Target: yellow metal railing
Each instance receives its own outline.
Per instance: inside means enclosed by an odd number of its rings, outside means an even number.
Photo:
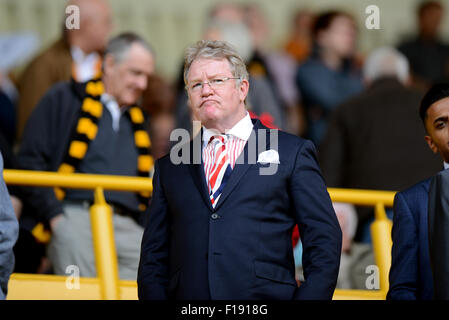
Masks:
[[[87,189],[94,190],[95,201],[90,210],[97,272],[98,278],[80,278],[82,290],[68,290],[65,284],[67,277],[61,276],[12,274],[9,284],[8,299],[133,299],[137,298],[137,286],[135,281],[123,281],[118,279],[118,269],[113,230],[112,213],[111,209],[105,202],[103,190],[128,191],[152,191],[152,180],[147,178],[83,174],[64,174],[52,172],[43,172],[20,170],[4,170],[4,180],[9,185],[17,185]],[[386,217],[385,207],[392,207],[395,192],[329,188],[329,193],[333,202],[346,202],[356,205],[375,206],[375,221],[371,228],[375,261],[379,268],[380,278],[380,290],[335,290],[334,299],[384,299],[388,290],[388,274],[391,263],[391,221]]]
[[[98,187],[108,190],[121,191],[152,191],[152,184],[151,179],[146,178],[105,175],[85,174],[74,173],[72,174],[65,174],[53,172],[45,172],[22,170],[4,170],[4,177],[6,184],[11,185],[37,186],[44,187],[56,187],[80,189],[94,189]]]
[[[85,189],[94,189],[94,203],[90,209],[92,235],[97,274],[97,279],[82,279],[83,288],[93,288],[98,291],[94,296],[106,300],[116,300],[120,298],[123,282],[119,280],[117,258],[115,246],[112,215],[112,211],[105,201],[103,190],[130,191],[152,191],[152,180],[147,178],[84,174],[64,174],[53,172],[41,172],[21,170],[4,170],[4,180],[9,185],[21,185],[47,187],[55,187]],[[15,286],[20,287],[20,283],[28,283],[30,288],[39,289],[39,284],[46,283],[51,288],[50,295],[54,299],[60,299],[59,288],[64,288],[64,284],[57,281],[48,281],[48,277],[13,274],[10,281],[8,299],[21,298],[21,293],[16,291]],[[91,290],[84,290],[88,296],[92,296]],[[66,279],[66,277],[60,277],[54,279]],[[36,298],[40,295],[36,291]]]
[[[333,202],[345,202],[363,206],[374,206],[375,219],[371,226],[371,231],[374,259],[379,270],[379,281],[380,287],[378,291],[374,290],[335,290],[334,299],[357,299],[358,296],[361,299],[385,299],[389,288],[389,283],[388,276],[391,264],[391,254],[392,242],[391,238],[392,222],[387,217],[385,207],[393,207],[395,192],[391,191],[360,190],[356,189],[343,189],[329,188],[328,191]]]

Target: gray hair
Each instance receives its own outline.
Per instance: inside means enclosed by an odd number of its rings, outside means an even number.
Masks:
[[[198,59],[210,59],[219,60],[226,59],[230,64],[232,75],[239,78],[248,80],[249,78],[245,63],[235,48],[228,43],[224,41],[200,40],[185,50],[184,61],[184,81],[187,86],[187,78],[190,67],[193,62]]]
[[[127,33],[122,33],[114,37],[108,42],[104,55],[109,55],[109,54],[113,56],[116,63],[119,63],[126,59],[128,52],[130,48],[134,43],[138,43],[144,48],[154,57],[154,52],[150,44],[140,36],[134,33],[130,32],[125,32]]]
[[[391,47],[380,47],[382,48],[375,49],[369,56],[364,64],[363,73],[365,80],[371,82],[382,77],[392,76],[396,78],[403,83],[405,83],[409,76],[409,64],[407,58],[401,53],[397,50]]]

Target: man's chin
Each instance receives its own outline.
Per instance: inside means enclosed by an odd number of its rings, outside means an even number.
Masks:
[[[215,128],[215,125],[217,121],[217,119],[215,118],[207,117],[209,118],[203,117],[201,119],[200,117],[201,124],[205,126],[207,128]]]
[[[137,103],[138,99],[134,99],[135,98],[131,99],[124,99],[120,105],[123,106],[135,106]]]
[[[199,118],[200,118],[202,122],[206,122],[215,121],[218,119],[216,110],[214,109],[216,108],[210,108],[202,110],[204,112],[201,112]]]

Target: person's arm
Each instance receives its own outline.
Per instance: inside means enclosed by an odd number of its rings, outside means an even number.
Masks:
[[[311,142],[306,140],[300,148],[298,152],[290,184],[291,192],[296,213],[296,217],[303,246],[303,256],[304,282],[302,282],[295,295],[295,299],[331,299],[336,286],[340,262],[342,239],[342,233],[325,184],[320,172],[315,153],[315,147]]]
[[[0,152],[0,300],[5,299],[7,292],[9,278],[14,266],[14,257],[13,248],[18,236],[18,225],[6,186],[3,179],[3,160]]]
[[[168,276],[168,270],[169,242],[170,232],[168,218],[168,205],[164,193],[160,179],[159,161],[156,161],[153,179],[153,190],[147,223],[144,232],[141,245],[141,255],[139,264],[137,281],[138,285],[138,296],[140,300],[164,300],[168,298],[167,290],[169,281]]]
[[[417,300],[418,274],[418,236],[414,220],[409,206],[401,193],[395,195],[394,204],[394,211],[393,218],[392,239],[393,243],[392,250],[392,262],[389,275],[389,280],[390,284],[387,296],[388,300]]]
[[[52,162],[56,156],[56,146],[51,142],[61,138],[54,129],[57,124],[61,121],[57,115],[55,108],[61,107],[57,94],[52,90],[42,98],[35,110],[33,112],[26,126],[17,159],[19,169],[39,171],[55,171],[54,166]],[[56,197],[53,188],[29,187],[21,187],[19,194],[21,198],[31,205],[37,217],[41,220],[49,222],[53,218],[62,213],[63,209],[61,203]]]

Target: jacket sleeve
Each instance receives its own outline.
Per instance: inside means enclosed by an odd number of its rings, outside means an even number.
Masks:
[[[18,168],[26,170],[43,171],[55,171],[54,165],[56,153],[56,147],[52,142],[59,138],[54,129],[56,124],[61,121],[58,117],[59,96],[56,92],[52,90],[42,98],[35,110],[33,112],[26,126],[17,158]],[[29,187],[20,187],[20,195],[33,209],[33,211],[39,220],[48,221],[55,216],[63,212],[62,204],[56,197],[53,188]]]
[[[387,295],[387,299],[392,300],[417,300],[418,274],[418,236],[415,223],[410,208],[401,192],[395,195],[394,205],[394,209],[392,235],[393,246],[392,247],[392,262],[389,275],[389,280],[390,284],[389,291]]]
[[[309,141],[305,141],[297,154],[291,181],[291,188],[296,217],[303,246],[303,255],[304,281],[297,290],[295,299],[331,299],[336,286],[340,263],[342,234],[339,224],[317,162],[314,145]]]
[[[163,188],[160,179],[159,159],[155,165],[155,170],[153,178],[153,193],[151,201],[147,223],[145,227],[141,245],[141,255],[139,264],[137,281],[138,285],[138,296],[140,300],[163,300],[168,299],[167,289],[169,280],[168,273],[169,238],[170,238],[169,222],[167,201],[164,195]]]
[[[13,248],[18,236],[18,223],[14,213],[13,209],[7,189],[3,179],[3,160],[0,152],[0,227],[0,300],[4,299],[7,293],[7,287],[9,278],[14,266],[14,259]]]

